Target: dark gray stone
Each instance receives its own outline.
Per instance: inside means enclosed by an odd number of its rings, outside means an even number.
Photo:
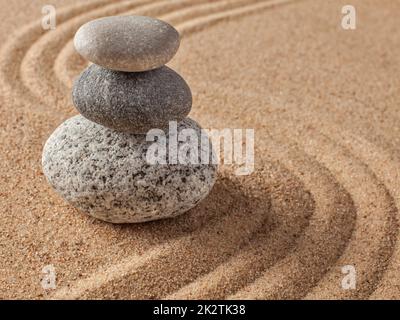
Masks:
[[[88,60],[109,69],[121,71],[133,72],[137,72],[155,69],[164,65],[173,58],[177,51],[180,43],[179,34],[172,26],[165,22],[153,18],[141,16],[113,16],[97,19],[89,22],[80,27],[74,38],[74,44],[77,51]]]
[[[42,161],[43,171],[52,187],[65,199],[74,206],[93,217],[106,221],[116,223],[135,223],[177,216],[192,208],[207,195],[212,188],[216,178],[217,165],[211,164],[201,164],[200,159],[198,165],[190,161],[190,153],[177,164],[155,164],[148,161],[148,150],[154,146],[154,142],[146,141],[146,135],[133,134],[118,132],[92,122],[79,115],[67,120],[57,128],[49,138],[44,147]],[[194,134],[199,137],[201,128],[195,121],[187,118],[178,124],[178,133],[185,129],[194,129]],[[210,149],[196,143],[195,147],[199,147],[199,158],[201,153],[211,153]],[[178,148],[182,148],[182,143],[187,145],[187,141],[178,143]],[[166,140],[171,138],[166,134]]]
[[[150,71],[138,73],[130,73],[114,71],[92,64],[79,77],[74,83],[73,92],[73,102],[80,113],[86,118],[95,122],[116,130],[135,133],[144,133],[153,128],[165,128],[170,120],[182,120],[191,111],[192,97],[190,89],[182,77],[168,67],[163,67]]]

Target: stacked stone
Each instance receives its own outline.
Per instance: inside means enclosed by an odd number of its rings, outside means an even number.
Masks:
[[[211,162],[204,162],[204,152],[211,161],[212,144],[204,144],[204,136],[200,126],[193,120],[187,117],[192,105],[192,97],[190,89],[180,75],[164,65],[175,55],[179,47],[179,34],[172,26],[160,20],[138,16],[124,16],[98,19],[83,25],[75,35],[74,44],[77,51],[92,63],[75,81],[73,89],[73,101],[80,114],[67,120],[56,129],[45,144],[42,161],[44,172],[50,184],[60,195],[77,208],[96,218],[113,223],[135,223],[177,216],[192,208],[208,194],[215,182],[217,166]],[[164,129],[167,146],[165,158],[167,163],[149,161],[148,150],[157,142],[149,141],[147,133],[153,129]],[[177,135],[185,129],[192,129],[198,139],[179,141],[168,133],[170,121],[177,121]],[[184,143],[189,152],[177,162],[170,162],[170,151],[179,149]],[[169,144],[176,140],[175,149],[171,149]]]

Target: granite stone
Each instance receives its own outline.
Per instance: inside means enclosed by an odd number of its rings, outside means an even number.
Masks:
[[[216,179],[217,165],[211,163],[201,164],[200,159],[197,164],[193,163],[188,152],[187,157],[177,164],[169,164],[149,163],[147,155],[149,147],[154,146],[154,141],[146,141],[146,135],[120,132],[112,130],[88,120],[80,115],[67,120],[58,127],[49,138],[44,147],[42,159],[43,171],[51,186],[65,199],[74,206],[93,217],[113,223],[135,223],[177,216],[189,210],[208,195]],[[185,129],[192,129],[196,136],[200,136],[200,126],[189,117],[177,124],[177,133]],[[211,152],[212,148],[206,148],[201,144],[196,144],[195,149],[198,145],[198,158],[202,152]],[[195,140],[190,139],[185,142],[177,142],[178,149],[184,145],[194,143]],[[168,143],[171,138],[167,131],[165,136]]]

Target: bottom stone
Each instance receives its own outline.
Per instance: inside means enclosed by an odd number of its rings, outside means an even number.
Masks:
[[[157,149],[157,143],[163,142],[162,138],[154,139],[158,142],[146,141],[146,135],[117,132],[90,121],[79,115],[67,120],[56,129],[45,144],[42,161],[43,171],[49,182],[56,191],[72,205],[96,218],[113,223],[136,223],[178,216],[190,209],[207,196],[216,180],[217,164],[200,162],[200,156],[208,152],[211,154],[212,147],[200,143],[201,127],[194,121],[188,118],[178,123],[177,128],[178,135],[184,129],[191,129],[198,138],[177,142],[175,149],[166,148],[166,165],[161,160],[156,164],[148,152]],[[172,150],[177,150],[180,154],[177,158],[182,161],[172,162],[168,160]],[[164,141],[171,142],[170,134],[166,131]],[[162,152],[156,152],[159,157]],[[179,140],[173,135],[173,139]]]

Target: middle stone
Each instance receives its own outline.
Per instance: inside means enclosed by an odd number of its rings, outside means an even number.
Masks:
[[[95,64],[92,64],[82,72],[74,84],[73,91],[73,102],[80,113],[88,119],[102,125],[115,130],[133,133],[144,133],[153,128],[165,129],[172,120],[179,121],[183,119],[189,114],[192,104],[192,95],[189,87],[183,78],[171,69],[165,66],[151,71],[130,73],[106,69]]]

